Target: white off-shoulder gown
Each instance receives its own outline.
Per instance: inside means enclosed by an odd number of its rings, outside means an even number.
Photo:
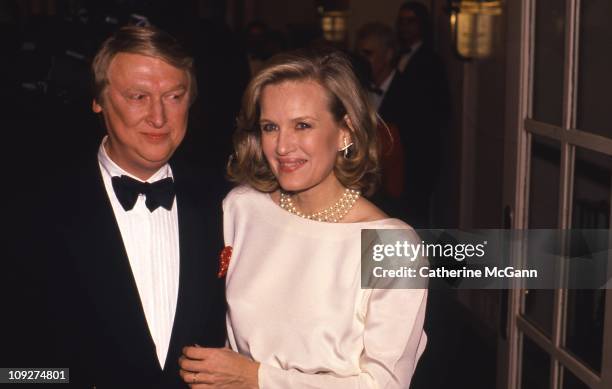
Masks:
[[[422,289],[362,289],[360,271],[361,229],[412,229],[398,218],[359,223],[326,223],[307,220],[287,212],[274,203],[270,196],[245,186],[230,191],[223,203],[225,244],[233,247],[233,251],[226,278],[228,309],[227,319],[228,341],[232,349],[261,363],[258,374],[260,388],[270,389],[315,388],[408,388],[418,360],[425,349],[426,336],[423,330],[427,291]]]

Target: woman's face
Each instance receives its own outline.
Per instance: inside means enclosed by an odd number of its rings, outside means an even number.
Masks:
[[[343,148],[343,138],[346,136],[349,143],[348,132],[340,126],[329,110],[328,96],[322,86],[313,81],[288,81],[266,86],[262,90],[260,101],[261,110],[260,125],[263,151],[273,173],[284,191],[301,192],[322,185],[331,185],[338,183],[333,170],[339,148]]]

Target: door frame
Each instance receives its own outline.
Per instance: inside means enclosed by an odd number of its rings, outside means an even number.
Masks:
[[[530,151],[529,135],[524,126],[524,119],[528,116],[531,103],[530,61],[532,45],[528,41],[532,29],[530,0],[519,0],[505,2],[506,20],[506,118],[504,152],[504,177],[503,200],[504,208],[508,208],[509,225],[514,229],[525,229],[527,220],[528,184],[529,159]],[[507,298],[507,310],[506,315],[507,319],[500,329],[501,335],[498,339],[498,378],[497,387],[501,389],[511,389],[518,388],[518,382],[520,334],[514,320],[520,313],[521,294],[515,292],[514,286],[503,298]]]
[[[528,229],[529,191],[529,177],[531,153],[531,133],[557,140],[561,146],[558,228],[571,228],[575,146],[612,156],[612,139],[581,131],[576,129],[576,109],[579,38],[580,0],[566,0],[565,52],[563,90],[563,121],[560,127],[530,119],[533,93],[533,77],[535,0],[519,0],[505,2],[507,17],[507,30],[506,113],[503,203],[511,209],[511,225],[513,229]],[[604,337],[601,376],[596,374],[563,348],[567,297],[567,290],[555,290],[553,325],[553,333],[550,340],[521,315],[525,292],[516,283],[507,295],[507,319],[498,342],[498,388],[520,389],[521,373],[521,351],[523,335],[532,340],[551,357],[550,389],[562,389],[562,365],[591,388],[600,389],[612,386],[612,311],[612,290],[606,290]]]

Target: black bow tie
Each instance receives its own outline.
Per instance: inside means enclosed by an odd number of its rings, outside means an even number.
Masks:
[[[175,194],[173,178],[169,177],[152,183],[141,182],[128,176],[123,175],[112,177],[112,184],[116,195],[124,210],[128,211],[133,208],[140,193],[146,196],[145,204],[151,213],[160,206],[168,210],[172,208]]]

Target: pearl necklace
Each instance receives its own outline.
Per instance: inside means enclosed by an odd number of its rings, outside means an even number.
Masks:
[[[305,214],[299,211],[294,204],[291,196],[281,190],[280,197],[280,207],[291,213],[309,220],[314,220],[322,222],[329,222],[336,223],[342,219],[352,208],[360,196],[360,191],[346,188],[342,196],[336,203],[329,207],[320,211],[310,214]]]

